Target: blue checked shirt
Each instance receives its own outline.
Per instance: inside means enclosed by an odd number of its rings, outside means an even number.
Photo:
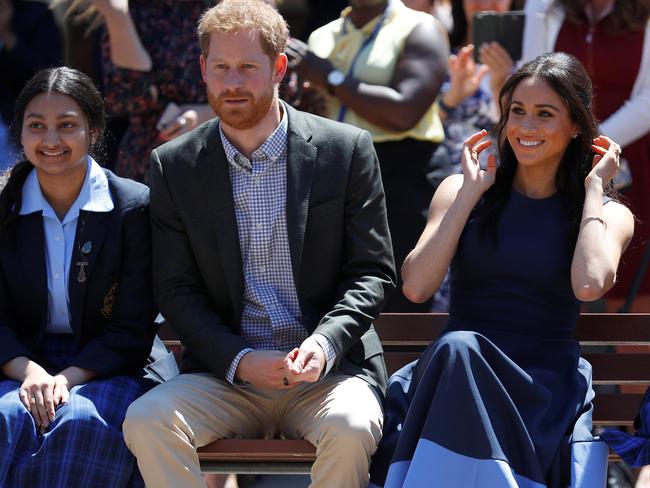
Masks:
[[[240,324],[242,336],[252,347],[242,350],[233,360],[227,372],[226,379],[233,385],[235,381],[235,373],[240,360],[245,354],[256,349],[289,351],[298,346],[309,336],[303,325],[297,294],[293,277],[286,222],[287,115],[284,111],[280,124],[271,136],[247,159],[230,143],[220,127],[220,135],[228,162],[243,266],[244,284],[243,311]],[[335,351],[329,340],[324,335],[316,334],[312,337],[324,350],[327,363],[325,372],[329,371],[335,360]]]

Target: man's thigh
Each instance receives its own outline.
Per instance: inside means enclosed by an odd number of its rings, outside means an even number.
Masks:
[[[304,438],[317,446],[319,441],[330,432],[334,432],[337,437],[342,437],[371,434],[377,444],[380,440],[383,421],[383,411],[381,402],[375,390],[365,381],[357,377],[340,375],[327,378],[313,384],[300,385],[288,396],[281,425],[283,434],[291,438]]]
[[[266,399],[249,390],[236,388],[224,381],[218,379],[207,373],[182,374],[153,388],[136,401],[137,405],[132,405],[140,413],[136,416],[149,415],[159,418],[161,423],[173,429],[179,429],[186,433],[195,447],[200,447],[220,438],[251,438],[262,437],[271,423],[271,415],[272,407]]]

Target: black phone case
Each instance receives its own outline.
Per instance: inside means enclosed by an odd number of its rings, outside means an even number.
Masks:
[[[523,31],[525,22],[525,15],[523,11],[510,11],[501,13],[487,12],[475,12],[473,19],[473,29],[474,61],[480,62],[479,48],[482,44],[495,41],[500,43],[506,50],[509,54],[513,61],[521,60]]]

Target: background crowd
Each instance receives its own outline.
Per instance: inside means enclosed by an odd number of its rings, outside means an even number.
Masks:
[[[400,265],[424,228],[430,198],[438,184],[449,174],[459,173],[462,143],[466,137],[481,128],[491,130],[500,112],[494,101],[501,86],[516,66],[544,52],[563,51],[575,55],[587,68],[595,87],[594,111],[603,133],[621,143],[624,170],[619,178],[624,197],[638,219],[635,238],[622,262],[617,284],[592,311],[618,311],[629,297],[627,311],[650,311],[650,280],[644,280],[641,267],[649,234],[650,197],[644,190],[650,179],[650,43],[647,2],[640,0],[410,0],[349,2],[353,20],[357,14],[370,17],[346,24],[339,17],[348,1],[278,0],[274,4],[287,19],[293,36],[288,53],[292,61],[280,91],[283,99],[298,108],[370,130],[380,160],[396,261]],[[101,87],[107,107],[108,131],[99,163],[121,175],[146,183],[150,150],[213,117],[200,76],[195,28],[200,13],[211,5],[211,0],[0,0],[0,166],[7,169],[19,156],[10,132],[14,100],[25,82],[41,68],[63,64],[85,71]],[[501,12],[526,9],[522,60],[514,60],[498,42],[473,47],[473,14],[489,10]],[[386,305],[385,311],[446,311],[448,307],[448,280],[444,281],[433,299],[415,305],[396,292]],[[347,76],[348,82],[336,87],[326,76],[332,69]],[[373,33],[371,18],[382,13],[388,2],[387,16]],[[332,41],[339,28],[346,34]],[[625,63],[618,62],[621,51],[625,53]]]

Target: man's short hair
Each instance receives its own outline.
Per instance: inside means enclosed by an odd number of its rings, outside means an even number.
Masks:
[[[201,51],[204,56],[208,55],[211,32],[224,33],[235,33],[249,30],[258,31],[264,52],[273,60],[285,50],[289,34],[289,30],[286,22],[276,10],[266,2],[262,0],[222,0],[215,6],[204,12],[199,21],[198,28],[198,33]]]

